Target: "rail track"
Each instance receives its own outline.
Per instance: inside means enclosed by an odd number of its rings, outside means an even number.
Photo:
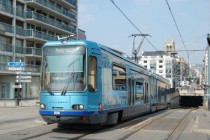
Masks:
[[[188,121],[188,118],[193,110],[195,110],[194,108],[192,109],[184,109],[186,110],[178,109],[164,110],[150,114],[144,115],[140,117],[130,120],[121,123],[113,126],[107,126],[97,130],[90,128],[84,128],[84,126],[69,129],[60,127],[58,129],[54,123],[53,125],[55,126],[50,128],[46,130],[41,133],[34,135],[23,137],[22,140],[26,140],[47,139],[72,139],[76,140],[85,139],[105,139],[132,140],[134,135],[140,135],[137,133],[142,132],[143,134],[145,130],[147,130],[152,127],[159,125],[164,125],[167,123],[162,123],[168,120],[167,119],[173,116],[175,116],[176,120],[169,128],[163,131],[164,133],[164,140],[169,140],[173,139],[176,134],[176,133],[180,133],[179,129],[185,127],[182,125],[186,125]],[[157,127],[157,132],[162,130],[159,130]]]

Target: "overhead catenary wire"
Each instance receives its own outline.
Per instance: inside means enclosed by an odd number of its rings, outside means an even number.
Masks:
[[[176,50],[176,52],[181,52],[188,51],[189,54],[189,52],[202,51],[206,51],[203,49],[201,50]]]
[[[172,17],[178,32],[184,47],[185,47],[187,54],[188,60],[188,64],[189,62],[189,53],[184,41],[180,31],[177,23],[173,14],[170,6],[168,2],[168,0],[165,0],[168,7],[171,15]]]
[[[123,15],[132,25],[141,35],[142,33],[138,27],[131,21],[128,17],[117,5],[114,1],[115,0],[110,0],[113,4]],[[159,51],[157,49],[147,37],[145,37],[145,38],[150,45],[157,51]]]

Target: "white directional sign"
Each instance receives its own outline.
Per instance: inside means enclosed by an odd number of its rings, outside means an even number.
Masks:
[[[28,79],[19,79],[21,80],[16,80],[16,82],[27,83],[32,81]]]
[[[22,85],[14,85],[11,87],[16,88],[22,88]]]
[[[24,68],[20,67],[9,67],[9,70],[24,70]]]
[[[17,72],[17,74],[24,75],[31,75],[33,73],[29,72]]]
[[[22,80],[21,78],[20,82],[25,83],[31,82],[31,80]]]
[[[24,76],[20,75],[22,76],[16,76],[17,79],[29,79],[33,77],[29,76]]]

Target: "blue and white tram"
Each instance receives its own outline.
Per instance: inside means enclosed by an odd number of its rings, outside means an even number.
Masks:
[[[114,124],[121,120],[124,120],[135,116],[154,111],[167,108],[169,102],[167,96],[169,93],[170,89],[169,81],[155,74],[150,72],[145,68],[124,57],[120,52],[91,41],[77,40],[62,41],[58,40],[59,41],[49,41],[45,43],[43,50],[41,80],[40,107],[40,114],[46,122],[64,124],[68,123],[85,124]]]

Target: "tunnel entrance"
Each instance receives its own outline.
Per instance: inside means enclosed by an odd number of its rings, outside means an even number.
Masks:
[[[180,96],[180,106],[185,107],[196,107],[203,106],[203,96]]]

